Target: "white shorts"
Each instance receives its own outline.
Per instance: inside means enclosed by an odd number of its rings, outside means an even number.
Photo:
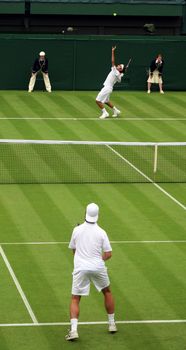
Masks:
[[[99,292],[110,285],[110,281],[108,275],[107,270],[106,268],[99,271],[81,271],[73,272],[72,293],[72,295],[88,296],[90,291],[90,283],[92,282],[96,288]]]
[[[96,98],[96,101],[100,102],[105,103],[109,102],[110,98],[110,94],[112,93],[113,89],[109,87],[105,87],[105,85],[98,94]]]

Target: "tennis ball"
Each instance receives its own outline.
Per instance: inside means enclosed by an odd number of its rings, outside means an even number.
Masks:
[[[117,16],[117,12],[116,14],[114,11],[113,16]]]

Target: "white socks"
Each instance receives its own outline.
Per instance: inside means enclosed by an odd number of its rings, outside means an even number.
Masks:
[[[109,324],[111,324],[115,323],[115,314],[114,313],[112,314],[108,314],[108,320]]]
[[[107,114],[107,112],[105,108],[102,109],[102,114]]]
[[[71,331],[77,331],[78,319],[76,318],[72,318],[71,321]]]

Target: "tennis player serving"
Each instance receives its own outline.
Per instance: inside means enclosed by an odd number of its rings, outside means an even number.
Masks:
[[[124,64],[121,64],[115,65],[115,54],[116,46],[112,47],[112,51],[111,60],[112,66],[111,71],[108,75],[103,85],[105,85],[104,86],[99,93],[96,98],[96,102],[102,112],[101,116],[98,118],[103,119],[109,117],[109,113],[107,111],[104,107],[104,104],[108,105],[113,111],[112,117],[118,117],[121,112],[110,102],[110,96],[113,90],[114,85],[118,82],[120,83],[122,78],[124,74]]]

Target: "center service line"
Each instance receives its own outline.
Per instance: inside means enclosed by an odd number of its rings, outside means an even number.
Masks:
[[[2,247],[1,245],[0,248],[0,253],[9,272],[13,280],[20,295],[23,301],[30,316],[33,322],[33,324],[38,324],[38,322],[36,316],[35,316],[33,311],[27,299],[25,294],[24,293],[16,276],[8,260]]]

